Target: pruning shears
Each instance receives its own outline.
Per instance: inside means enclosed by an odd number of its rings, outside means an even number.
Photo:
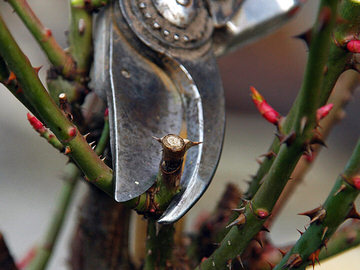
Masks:
[[[182,217],[194,204],[206,190],[215,172],[220,156],[224,137],[225,119],[224,98],[221,80],[216,62],[216,56],[224,54],[268,32],[272,31],[295,14],[303,1],[299,0],[116,0],[98,14],[95,31],[95,55],[92,79],[92,86],[98,94],[107,100],[111,132],[111,147],[115,184],[114,199],[119,202],[130,200],[140,195],[153,185],[158,171],[161,155],[159,145],[152,137],[161,137],[167,134],[179,134],[193,141],[203,142],[197,147],[191,148],[187,154],[181,181],[181,192],[177,194],[158,222],[163,223],[172,223]]]

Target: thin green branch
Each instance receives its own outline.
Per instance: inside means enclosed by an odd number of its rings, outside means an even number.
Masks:
[[[88,10],[92,10],[90,11],[96,10],[107,5],[109,1],[107,0],[71,0],[71,2],[72,6],[80,8],[85,8]]]
[[[71,56],[66,52],[62,49],[53,36],[51,30],[44,27],[44,26],[28,4],[26,0],[7,0],[32,34],[47,56],[50,62],[65,76],[72,76],[75,69],[75,63]]]
[[[57,205],[55,210],[49,227],[45,236],[44,240],[40,246],[36,250],[36,255],[29,265],[26,269],[29,270],[40,270],[45,269],[48,263],[54,249],[61,229],[63,224],[71,202],[77,182],[78,177],[80,176],[80,171],[74,163],[68,163],[65,168],[65,172],[64,183],[61,190]]]
[[[276,266],[275,270],[287,268],[291,266],[298,269],[304,269],[312,260],[311,254],[313,254],[315,260],[317,258],[316,251],[326,244],[326,243],[343,221],[348,218],[359,218],[354,207],[353,203],[360,191],[353,186],[352,179],[360,173],[360,140],[359,140],[353,153],[342,174],[338,177],[334,186],[323,206],[318,209],[313,213],[303,213],[311,218],[311,224],[292,249],[284,257],[280,263]],[[296,257],[296,263],[291,261]]]
[[[45,269],[52,255],[55,246],[57,242],[60,231],[63,226],[65,218],[68,212],[74,193],[75,188],[79,177],[81,173],[77,166],[73,163],[68,163],[64,169],[64,182],[54,214],[46,234],[43,242],[40,247],[36,249],[36,254],[35,258],[31,261],[30,265],[25,269],[30,270],[40,270]],[[106,147],[109,141],[109,128],[108,117],[106,116],[103,130],[95,151],[98,155],[102,154]]]
[[[358,18],[353,13],[349,13],[343,9],[342,9],[341,17],[348,23],[341,23],[336,25],[333,37],[337,42],[331,42],[329,52],[329,56],[325,65],[324,74],[322,74],[323,78],[323,82],[321,86],[321,91],[319,97],[319,107],[325,105],[337,80],[342,73],[348,68],[349,62],[353,54],[338,45],[343,42],[351,33],[356,33],[359,29]],[[253,178],[246,193],[246,198],[251,199],[259,188],[264,178],[268,172],[274,161],[275,156],[264,159],[256,174]],[[300,105],[301,94],[299,94],[296,99],[284,122],[281,127],[281,131],[287,135],[290,131],[296,114]],[[279,139],[275,138],[268,151],[278,154],[280,147]],[[313,35],[306,35],[306,43],[311,45],[313,40]]]
[[[279,152],[264,181],[253,198],[246,206],[244,212],[240,214],[234,225],[222,241],[219,247],[208,259],[204,260],[197,269],[224,269],[237,256],[241,254],[252,239],[262,228],[263,224],[270,215],[275,204],[305,148],[314,134],[313,130],[316,126],[316,113],[319,103],[319,97],[322,86],[324,68],[326,63],[330,46],[331,36],[337,14],[338,1],[334,0],[323,0],[320,5],[318,17],[312,33],[313,37],[310,48],[309,58],[305,74],[305,78],[300,92],[298,101],[296,103],[298,107],[291,125],[292,133],[284,134],[289,136],[281,146]]]
[[[327,243],[326,248],[324,247],[321,251],[319,255],[319,261],[335,256],[352,248],[360,245],[360,222],[356,221],[358,222],[353,222],[345,226],[338,231],[331,237],[329,242]]]
[[[14,72],[18,81],[22,88],[26,98],[38,113],[42,120],[65,146],[68,146],[71,151],[69,155],[84,173],[89,181],[93,183],[104,191],[112,195],[113,191],[112,178],[112,170],[104,164],[88,144],[77,128],[71,123],[60,109],[56,105],[45,89],[28,59],[23,53],[10,33],[1,17],[0,18],[0,54],[7,64],[8,68]]]
[[[76,67],[77,73],[81,75],[86,77],[88,75],[90,68],[93,55],[92,34],[92,12],[82,7],[79,7],[74,4],[75,0],[70,0],[70,11],[71,9],[70,18],[69,41],[69,51],[76,63]]]

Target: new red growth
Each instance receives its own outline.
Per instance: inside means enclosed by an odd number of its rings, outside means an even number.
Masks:
[[[44,127],[43,123],[34,116],[29,113],[27,113],[27,118],[30,123],[35,130],[40,133],[45,131],[45,127]]]
[[[317,119],[318,121],[322,119],[327,116],[332,109],[333,108],[333,104],[328,104],[326,105],[325,105],[321,107],[317,110]]]
[[[252,93],[252,99],[255,105],[261,114],[266,120],[275,125],[278,125],[279,121],[281,117],[279,113],[270,106],[263,97],[255,88],[251,86],[250,89]]]
[[[360,53],[360,40],[352,40],[347,43],[347,47],[348,51],[352,52],[353,53]]]
[[[353,182],[354,186],[357,190],[360,190],[360,176],[357,176],[353,178]]]

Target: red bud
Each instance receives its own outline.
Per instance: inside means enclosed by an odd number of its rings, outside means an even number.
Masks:
[[[353,178],[353,183],[356,189],[359,190],[360,190],[360,176],[357,176]]]
[[[256,214],[259,218],[264,219],[268,217],[269,216],[269,212],[267,210],[263,209],[259,208],[261,209],[257,209],[256,212]]]
[[[257,90],[253,87],[251,85],[250,89],[252,93],[252,99],[255,105],[261,114],[266,120],[275,125],[278,125],[278,123],[280,119],[280,114],[270,106]]]
[[[44,126],[41,121],[40,121],[34,116],[33,116],[29,113],[27,113],[27,118],[30,123],[32,126],[36,131],[40,132],[44,131]]]
[[[104,113],[104,117],[108,117],[109,112],[108,108],[106,108]]]
[[[75,137],[77,132],[76,133],[76,128],[75,127],[71,127],[70,129],[69,127],[68,134],[70,137]]]
[[[327,116],[332,109],[333,108],[333,104],[328,104],[326,105],[325,105],[321,107],[317,110],[317,119],[318,121],[322,119]]]
[[[360,53],[360,40],[352,40],[347,43],[347,48],[349,52],[356,53]]]

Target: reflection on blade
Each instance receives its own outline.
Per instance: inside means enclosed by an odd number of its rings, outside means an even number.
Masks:
[[[219,33],[221,36],[220,41],[216,45],[216,55],[220,55],[232,51],[245,44],[255,40],[260,37],[277,29],[291,18],[298,12],[300,7],[304,4],[305,0],[245,0],[244,2],[234,17],[226,23],[226,27]]]

